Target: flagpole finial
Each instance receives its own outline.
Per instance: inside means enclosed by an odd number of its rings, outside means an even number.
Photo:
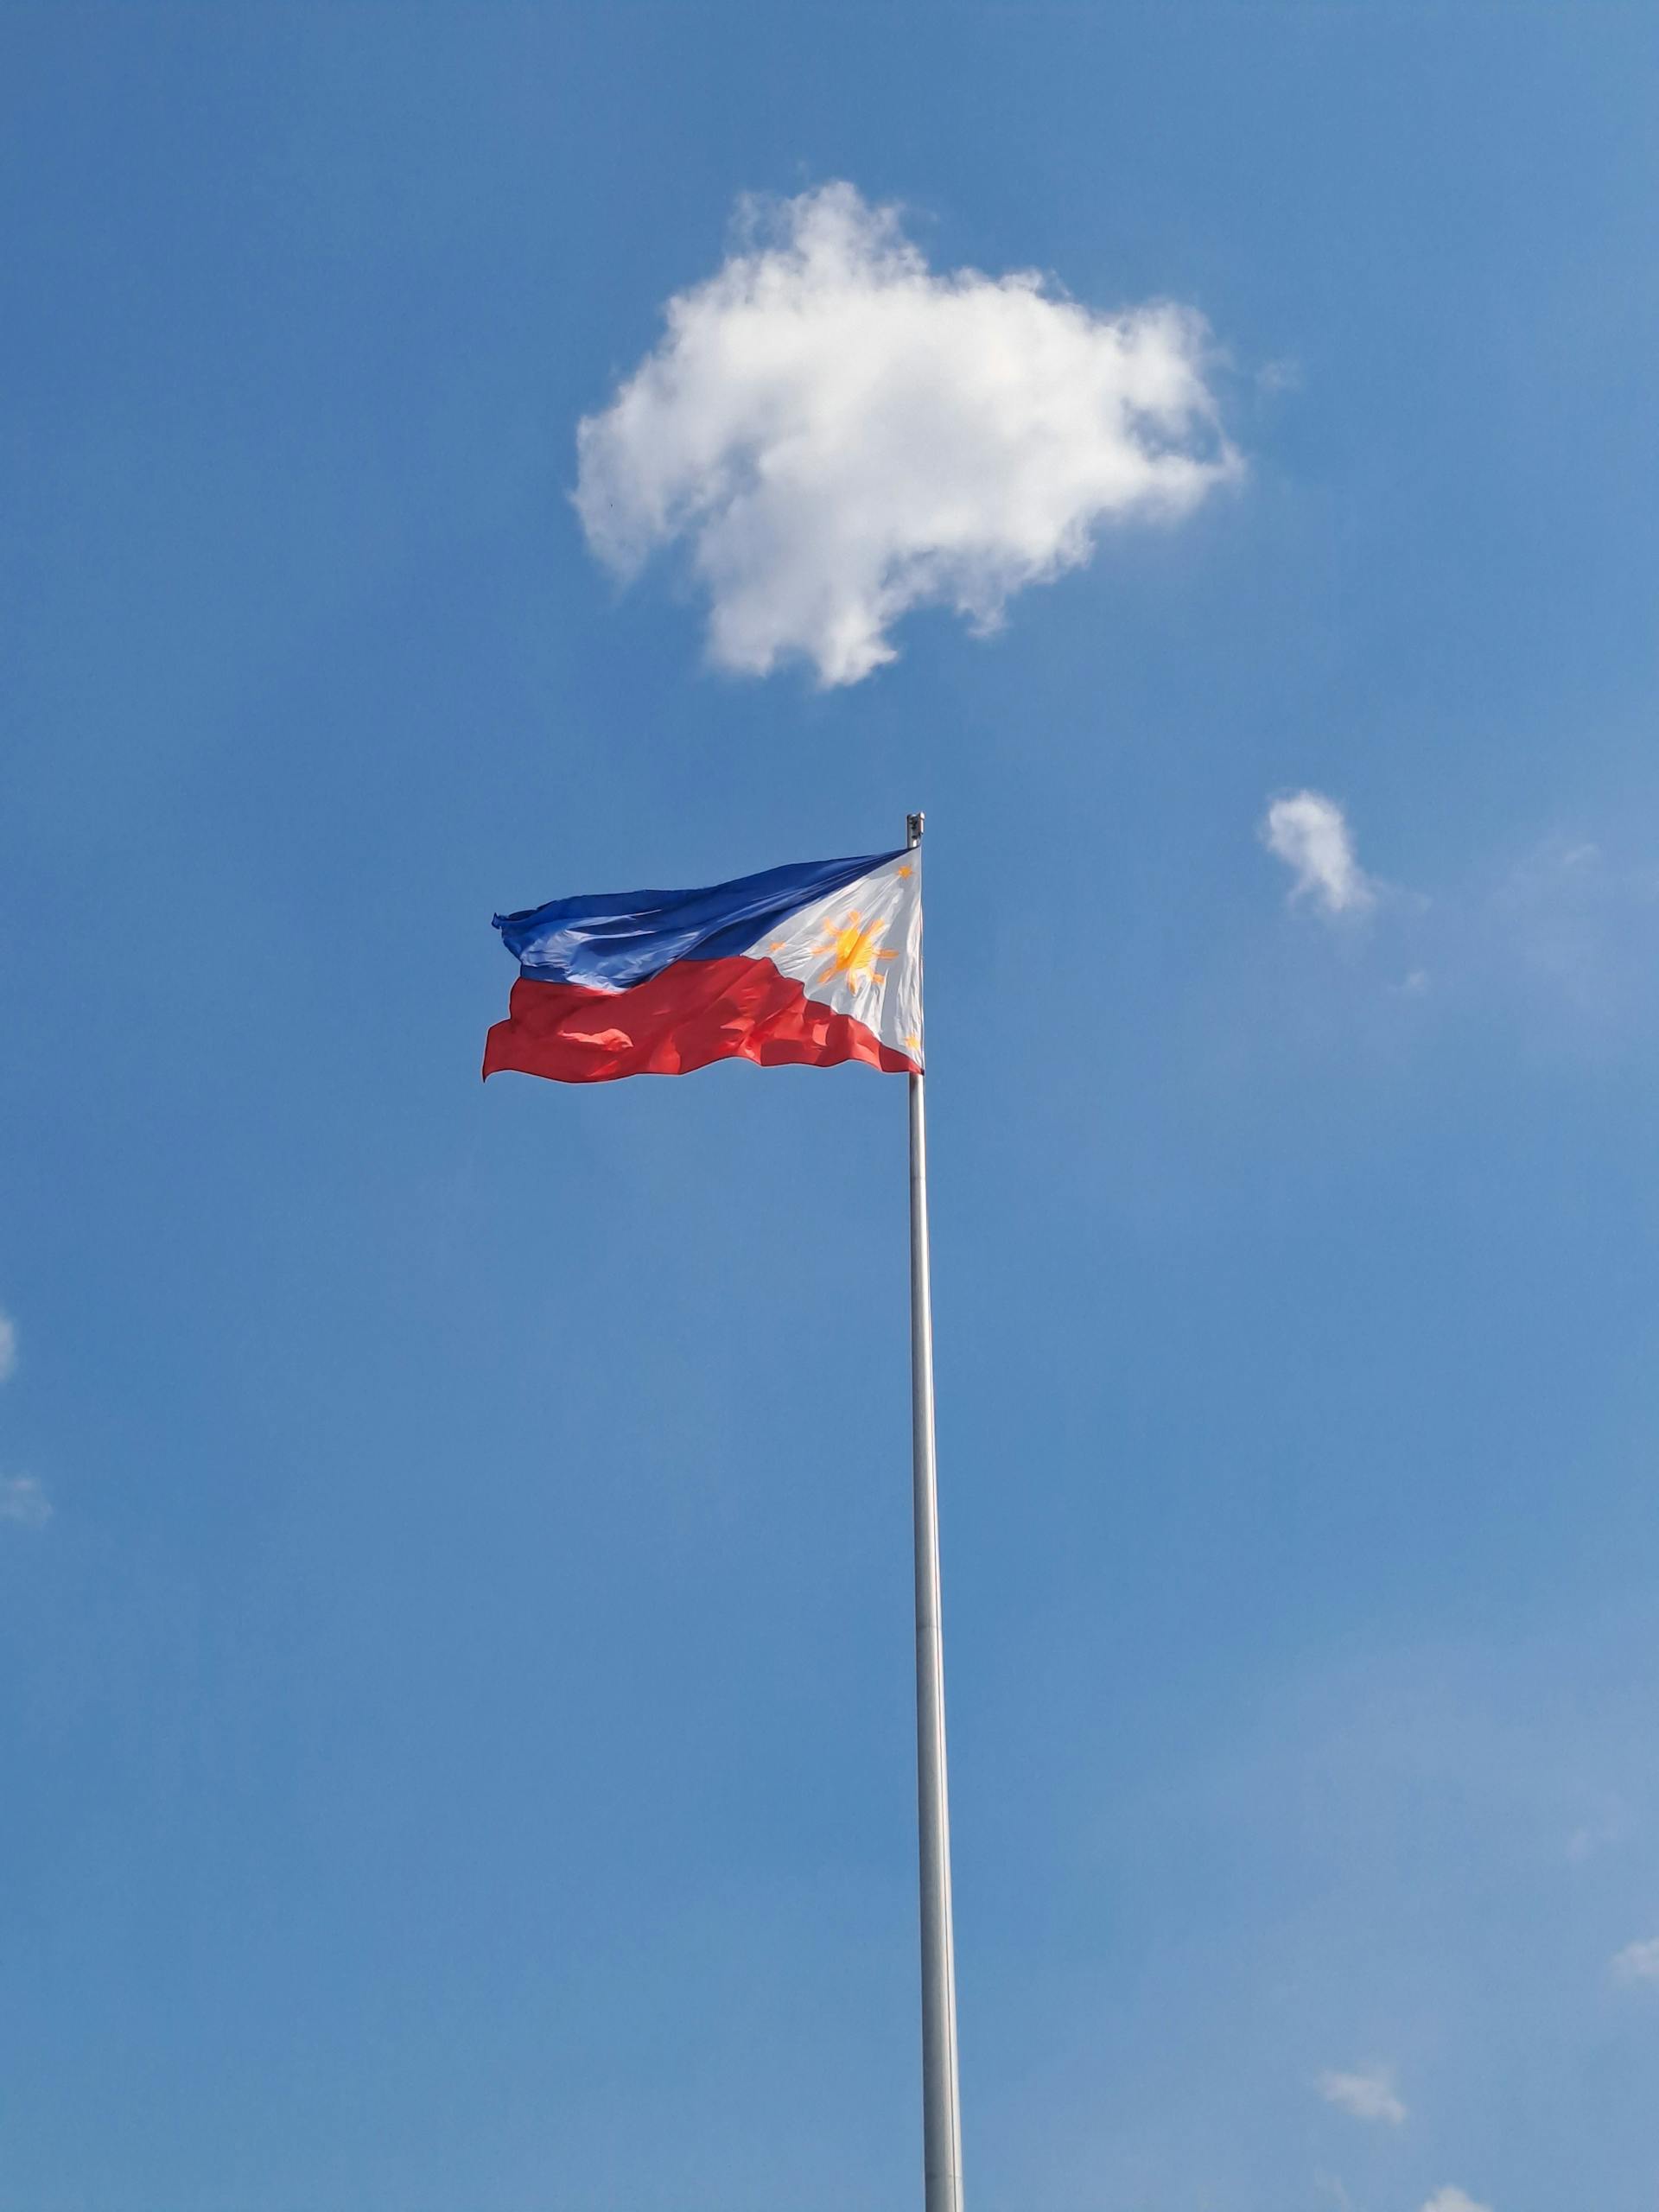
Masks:
[[[925,815],[919,811],[908,813],[906,817],[906,847],[912,849],[919,845],[922,840],[925,823]]]

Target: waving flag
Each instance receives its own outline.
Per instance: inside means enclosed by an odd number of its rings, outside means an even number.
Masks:
[[[576,896],[493,920],[520,967],[507,1018],[488,1031],[483,1075],[510,1070],[572,1083],[690,1071],[721,1058],[746,1058],[760,1065],[830,1065],[853,1059],[894,1073],[922,1069],[920,854],[914,848],[884,855],[786,866],[706,889]]]

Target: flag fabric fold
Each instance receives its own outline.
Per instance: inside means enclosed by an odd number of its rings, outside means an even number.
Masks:
[[[507,1018],[487,1033],[483,1075],[512,1071],[569,1082],[605,1081],[637,1074],[679,1074],[729,1058],[766,1065],[862,1063],[889,1072],[920,1071],[922,1064],[920,854],[910,848],[885,855],[787,866],[704,889],[578,896],[493,919],[505,945],[520,962]]]

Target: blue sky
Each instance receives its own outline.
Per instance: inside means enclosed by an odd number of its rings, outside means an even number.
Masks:
[[[511,980],[489,915],[555,896],[886,848],[927,809],[931,1125],[967,2188],[983,2212],[1637,2212],[1659,2187],[1659,1538],[1654,1499],[1659,849],[1654,725],[1656,19],[1639,7],[509,6],[4,8],[0,13],[3,293],[0,1179],[0,2209],[29,2212],[849,2212],[918,2193],[902,1084],[853,1067],[567,1089],[476,1072]],[[742,194],[799,197],[843,180],[939,274],[1036,270],[1080,321],[1170,302],[1208,325],[1197,373],[1236,467],[1177,516],[1085,511],[1091,559],[1014,588],[988,636],[938,603],[893,618],[889,663],[827,685],[790,643],[764,677],[713,664],[694,531],[621,582],[584,538],[575,438],[660,342],[664,308],[722,269]],[[850,511],[833,467],[791,550],[810,567]]]

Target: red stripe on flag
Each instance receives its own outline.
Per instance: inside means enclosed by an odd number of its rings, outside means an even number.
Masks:
[[[512,986],[509,1018],[488,1031],[482,1074],[512,1071],[565,1082],[605,1081],[639,1074],[681,1074],[725,1058],[743,1058],[762,1065],[830,1065],[854,1060],[891,1072],[910,1072],[917,1064],[884,1043],[863,1023],[807,997],[799,981],[784,976],[769,959],[737,957],[715,961],[678,961],[630,990],[611,993],[520,977]]]

